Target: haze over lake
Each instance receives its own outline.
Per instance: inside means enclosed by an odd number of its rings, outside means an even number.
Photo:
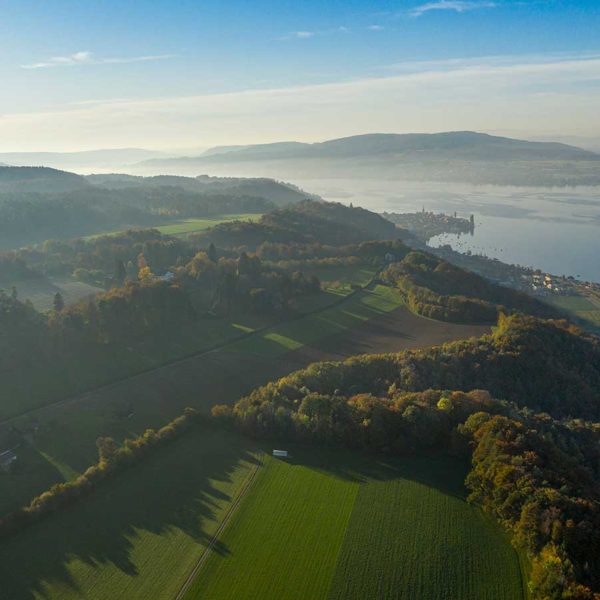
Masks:
[[[422,210],[450,213],[456,212],[460,216],[475,215],[476,228],[473,235],[440,235],[430,241],[431,246],[448,244],[460,252],[469,251],[497,258],[505,262],[531,266],[559,275],[572,275],[585,280],[600,281],[600,189],[592,187],[562,188],[530,188],[430,183],[424,184],[412,182],[359,179],[313,179],[293,181],[298,185],[328,200],[357,205],[379,212],[410,212]]]

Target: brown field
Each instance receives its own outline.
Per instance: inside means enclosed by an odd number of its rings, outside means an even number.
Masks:
[[[339,360],[355,354],[388,352],[439,344],[452,340],[481,335],[490,330],[486,327],[456,325],[420,318],[401,306],[387,313],[381,312],[370,319],[336,334],[323,337],[294,350],[275,355],[252,353],[252,345],[244,351],[235,351],[229,343],[220,350],[199,354],[77,396],[11,420],[11,424],[24,429],[35,418],[38,431],[31,439],[31,458],[23,462],[22,477],[31,484],[4,490],[4,499],[0,503],[0,512],[5,512],[30,499],[32,494],[41,493],[51,484],[75,477],[97,459],[95,440],[101,436],[109,436],[118,441],[138,435],[149,427],[157,428],[181,413],[187,405],[203,411],[218,403],[232,403],[256,387],[320,360]]]
[[[158,427],[179,414],[188,405],[207,412],[213,404],[231,403],[258,386],[319,360],[340,360],[355,354],[389,352],[440,344],[448,341],[481,335],[490,331],[486,326],[458,325],[433,321],[416,316],[403,306],[363,323],[354,328],[276,357],[233,352],[227,349],[202,354],[146,372],[95,391],[89,392],[59,404],[40,409],[34,413],[42,425],[36,437],[36,446],[70,469],[80,472],[95,459],[95,440],[100,435],[108,435],[118,439],[138,434],[148,427]]]
[[[369,354],[395,352],[413,348],[420,348],[442,344],[446,342],[480,336],[490,332],[490,327],[481,325],[464,325],[442,322],[424,318],[414,314],[403,305],[389,313],[385,313],[341,334],[328,337],[314,347],[306,346],[287,355],[288,359],[302,363],[298,368],[319,360],[340,360],[356,354]]]

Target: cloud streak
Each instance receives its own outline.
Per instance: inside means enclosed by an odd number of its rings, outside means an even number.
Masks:
[[[98,58],[88,51],[80,51],[69,55],[53,57],[40,62],[29,64],[21,65],[21,68],[31,70],[52,68],[82,66],[91,65],[122,64],[157,61],[173,58],[175,55],[168,54],[160,55],[149,55],[129,57],[112,57]]]
[[[340,26],[335,28],[326,30],[314,31],[316,30],[300,30],[288,33],[288,34],[278,38],[280,41],[295,40],[304,40],[313,38],[318,36],[322,36],[341,33],[349,33],[350,29],[344,26]]]
[[[409,14],[414,17],[419,17],[431,11],[453,11],[459,13],[463,13],[475,10],[487,8],[495,8],[499,5],[494,1],[460,0],[441,0],[434,2],[429,2],[416,7],[409,11]]]
[[[156,148],[194,146],[200,138],[207,145],[258,143],[284,139],[311,141],[374,131],[408,132],[413,131],[483,130],[490,131],[510,130],[522,132],[600,135],[600,128],[595,117],[600,100],[600,54],[585,56],[538,56],[486,57],[478,59],[459,59],[395,65],[391,74],[342,82],[191,96],[178,96],[161,98],[100,100],[52,111],[0,115],[0,141],[7,150],[50,149],[85,149],[93,139],[94,145],[112,147],[138,145]]]

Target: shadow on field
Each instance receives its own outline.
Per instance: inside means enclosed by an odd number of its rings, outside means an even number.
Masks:
[[[374,455],[354,453],[347,450],[322,450],[317,448],[291,447],[287,462],[293,465],[304,466],[349,481],[360,483],[371,481],[386,481],[398,479],[407,479],[435,489],[447,495],[465,499],[466,491],[462,484],[467,474],[469,468],[466,461],[446,455],[439,455],[415,457],[383,457]]]
[[[2,599],[27,600],[46,596],[44,581],[70,589],[71,593],[79,591],[68,569],[68,563],[75,558],[99,569],[110,563],[132,577],[139,572],[130,557],[134,540],[143,532],[163,535],[178,528],[200,543],[208,543],[214,529],[207,531],[207,525],[220,509],[217,502],[231,499],[213,485],[213,481],[230,481],[235,468],[241,460],[256,464],[256,460],[245,440],[225,433],[201,430],[192,432],[101,486],[93,496],[63,511],[49,517],[0,543],[0,575]],[[213,550],[227,555],[228,548],[220,542]]]

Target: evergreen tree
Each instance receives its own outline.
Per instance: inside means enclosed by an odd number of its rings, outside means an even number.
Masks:
[[[214,263],[218,262],[217,261],[217,251],[215,245],[211,242],[208,248],[208,253],[207,251],[208,258]]]
[[[56,312],[61,312],[64,308],[65,305],[63,297],[61,293],[60,292],[56,292],[54,296],[53,303],[53,307]]]

